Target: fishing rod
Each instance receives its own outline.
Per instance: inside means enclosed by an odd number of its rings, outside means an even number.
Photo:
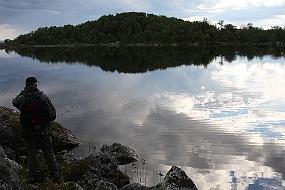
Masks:
[[[68,113],[72,111],[76,108],[79,108],[76,106],[67,106],[63,107],[65,108],[63,111],[57,114],[57,117],[61,117],[66,115]]]

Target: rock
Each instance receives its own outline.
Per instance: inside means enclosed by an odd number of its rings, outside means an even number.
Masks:
[[[119,189],[122,190],[150,190],[150,188],[142,185],[138,183],[131,183],[133,184],[129,184]]]
[[[6,154],[4,152],[3,148],[0,146],[0,169],[0,190],[19,190],[23,189],[18,175],[17,172],[21,167],[18,164],[11,160],[7,158]]]
[[[88,158],[91,162],[92,160],[92,165],[97,168],[100,168],[105,170],[110,169],[118,169],[118,166],[116,162],[116,158],[115,160],[114,158],[109,155],[111,154],[105,153],[107,154],[102,153],[98,155],[91,154]]]
[[[8,166],[13,170],[16,172],[17,172],[21,169],[23,168],[19,165],[19,164],[12,160],[8,158],[4,151],[4,150],[0,145],[0,159],[3,159],[1,160],[6,161],[7,166]]]
[[[38,185],[34,184],[29,184],[29,186],[30,190],[39,190],[40,188],[39,183]]]
[[[3,148],[0,146],[0,158],[7,158],[7,157]]]
[[[14,150],[6,146],[5,147],[4,149],[7,156],[9,158],[13,160],[17,160],[18,162],[19,154],[20,153],[18,153]],[[23,152],[25,149],[26,148],[22,148]]]
[[[129,164],[133,162],[135,162],[139,160],[138,156],[134,150],[130,148],[125,146],[118,143],[115,143],[110,146],[104,145],[103,145],[100,151],[106,154],[107,153],[117,161],[115,162],[119,165],[124,165]]]
[[[81,186],[74,182],[67,182],[63,184],[63,188],[61,189],[66,190],[83,190],[83,188]]]
[[[77,161],[85,159],[83,158],[85,157],[81,154],[72,152],[62,151],[61,156],[62,154],[62,159],[67,163],[72,163]]]
[[[22,166],[15,162],[15,161],[8,158],[4,159],[7,161],[9,167],[12,169],[16,172],[17,172],[22,169]]]
[[[118,189],[115,185],[111,183],[106,181],[101,180],[99,181],[98,181],[96,185],[97,185],[97,186],[95,190],[118,190]]]
[[[95,189],[97,186],[98,185],[97,182],[101,180],[99,179],[102,178],[100,174],[99,173],[99,169],[97,174],[96,172],[96,169],[91,170],[93,171],[89,171],[85,173],[79,181],[76,182],[83,187],[85,189]]]
[[[89,178],[88,180],[86,177],[84,181],[80,181],[79,183],[81,183],[83,188],[86,189],[103,190],[117,190],[118,188],[112,183],[108,182],[108,181],[96,178]]]
[[[20,114],[17,112],[15,112],[11,109],[0,106],[0,145],[2,145],[6,152],[8,157],[16,161],[19,155],[26,155],[26,149],[25,144],[20,134],[21,134],[20,119],[19,120]],[[70,150],[78,146],[79,142],[76,137],[71,134],[70,130],[63,128],[59,123],[53,122],[51,123],[50,132],[52,137],[55,145],[55,150],[59,152],[63,150]],[[11,154],[7,153],[10,152]]]
[[[79,145],[80,143],[76,137],[71,133],[71,131],[61,126],[59,123],[55,122],[51,122],[50,133],[53,139],[55,146],[55,150],[58,151],[67,150],[71,150]]]
[[[114,184],[117,188],[123,187],[124,186],[130,183],[129,178],[128,176],[121,171],[120,171],[118,166],[112,157],[111,158],[109,154],[101,154],[97,156],[90,156],[84,159],[74,163],[72,163],[72,167],[73,166],[77,165],[74,171],[80,171],[81,173],[77,182],[85,189],[92,189],[97,188],[98,184],[98,181],[102,180],[106,182]]]
[[[152,188],[152,190],[197,190],[197,188],[195,184],[193,182],[186,174],[181,168],[175,166],[171,166],[173,167],[169,170],[164,179],[163,182]]]

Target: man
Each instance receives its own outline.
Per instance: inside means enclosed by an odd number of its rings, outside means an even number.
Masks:
[[[44,93],[38,90],[37,86],[38,82],[35,77],[28,77],[26,80],[26,85],[24,89],[12,102],[14,106],[20,110],[20,121],[21,125],[22,135],[27,145],[28,159],[28,165],[30,173],[31,178],[33,183],[41,182],[43,179],[40,172],[40,168],[38,158],[38,149],[41,149],[43,151],[49,171],[50,176],[54,182],[59,182],[59,177],[57,165],[53,149],[53,144],[50,136],[48,131],[50,122],[56,118],[56,114],[55,109],[50,100]]]

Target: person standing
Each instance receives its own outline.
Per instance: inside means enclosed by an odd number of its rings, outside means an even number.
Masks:
[[[38,149],[42,149],[48,168],[50,177],[54,182],[59,183],[59,176],[57,164],[54,153],[52,140],[49,132],[50,122],[56,119],[56,111],[48,96],[38,89],[38,80],[34,77],[28,77],[26,80],[26,85],[19,95],[18,95],[13,99],[12,103],[16,108],[20,110],[21,134],[27,145],[28,161],[28,166],[32,183],[38,183],[43,181],[43,178],[40,172],[40,167],[38,159]]]

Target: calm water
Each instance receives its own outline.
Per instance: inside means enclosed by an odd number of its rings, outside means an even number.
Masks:
[[[83,143],[82,153],[89,142],[95,144],[119,142],[135,149],[140,156],[146,160],[147,164],[141,164],[139,169],[133,168],[139,166],[126,166],[125,169],[134,180],[151,185],[161,180],[158,172],[164,173],[173,165],[178,165],[182,167],[197,185],[199,189],[261,189],[265,187],[279,189],[285,189],[285,81],[285,61],[283,52],[270,50],[216,50],[209,49],[195,50],[187,49],[131,48],[126,50],[118,49],[69,49],[52,48],[48,49],[34,49],[11,52],[0,51],[0,105],[12,108],[11,100],[23,87],[25,78],[30,75],[37,76],[40,82],[39,87],[50,96],[59,114],[58,121],[78,135]]]

